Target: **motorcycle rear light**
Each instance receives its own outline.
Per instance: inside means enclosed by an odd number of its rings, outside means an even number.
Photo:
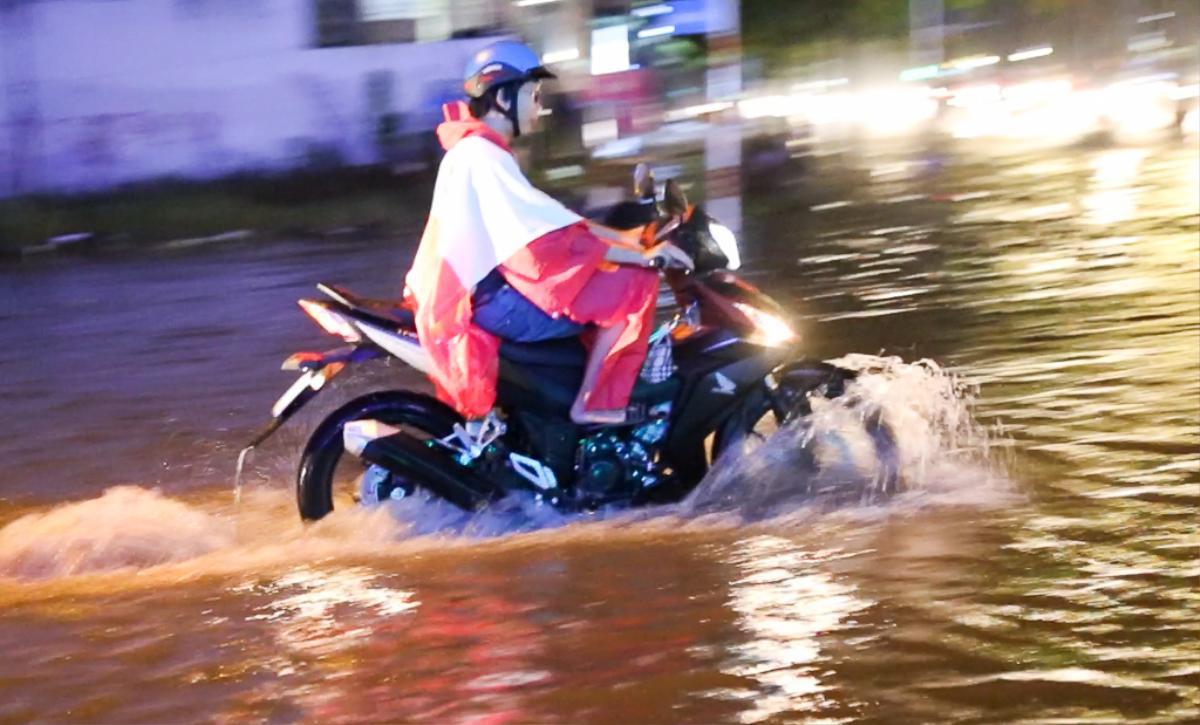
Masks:
[[[315,363],[320,362],[324,357],[324,353],[314,352],[297,352],[287,358],[282,364],[281,370],[299,370],[307,366],[311,366]]]
[[[354,326],[342,316],[330,310],[323,304],[317,301],[302,299],[297,302],[305,312],[323,329],[328,333],[341,338],[347,342],[357,342],[362,340],[362,336]]]

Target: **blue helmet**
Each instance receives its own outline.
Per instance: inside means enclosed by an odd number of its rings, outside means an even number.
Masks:
[[[480,98],[490,90],[502,84],[557,77],[544,67],[536,52],[523,43],[506,40],[492,43],[474,54],[468,63],[464,72],[463,88],[470,98]]]

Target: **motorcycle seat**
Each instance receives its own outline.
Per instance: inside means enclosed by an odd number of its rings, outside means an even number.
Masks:
[[[499,351],[500,357],[507,361],[518,365],[566,368],[583,368],[586,362],[587,352],[577,336],[529,343],[519,343],[508,341],[502,341]]]
[[[366,321],[407,330],[415,330],[415,320],[413,311],[395,300],[389,299],[372,299],[359,296],[342,287],[333,285],[319,284],[318,288],[328,296],[349,308]]]

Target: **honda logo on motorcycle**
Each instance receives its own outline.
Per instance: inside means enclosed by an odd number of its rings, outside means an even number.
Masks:
[[[737,392],[737,387],[735,383],[721,372],[716,372],[714,378],[716,384],[712,391],[714,394],[733,395]]]

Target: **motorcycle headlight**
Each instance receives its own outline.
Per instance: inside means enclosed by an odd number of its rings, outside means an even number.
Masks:
[[[716,222],[709,222],[709,233],[728,261],[728,269],[735,270],[741,266],[740,253],[736,236],[728,227]]]
[[[736,302],[732,304],[754,324],[763,343],[769,346],[781,346],[796,339],[797,335],[787,322],[777,316],[746,304]]]

